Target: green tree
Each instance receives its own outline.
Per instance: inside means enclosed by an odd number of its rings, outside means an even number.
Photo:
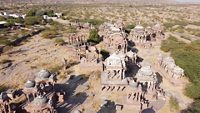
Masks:
[[[45,15],[46,12],[43,10],[37,10],[35,14],[35,16],[41,16]]]
[[[34,16],[29,16],[31,17],[26,17],[25,20],[25,25],[29,25],[42,24],[42,19],[43,21],[42,17]]]
[[[129,24],[131,25],[128,25],[125,27],[125,31],[128,33],[130,33],[131,29],[135,28],[135,24]]]
[[[54,11],[52,10],[48,10],[44,13],[50,17],[54,17],[55,15],[54,16]]]
[[[0,21],[5,21],[7,19],[1,16],[0,17]]]
[[[96,44],[102,41],[102,39],[98,34],[98,30],[96,29],[92,29],[90,32],[88,42],[96,43]]]
[[[24,23],[24,19],[21,17],[17,18],[15,20],[16,23]]]
[[[28,11],[26,15],[27,17],[30,16],[35,16],[37,11],[36,9],[32,9]]]
[[[57,34],[58,36],[58,32],[55,30],[47,30],[43,32],[42,33],[42,37],[51,39],[56,37]]]

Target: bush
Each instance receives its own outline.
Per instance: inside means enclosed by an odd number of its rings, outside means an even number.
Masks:
[[[131,25],[127,25],[125,28],[125,32],[127,33],[130,33],[131,29],[135,28],[135,24],[129,24]]]
[[[0,44],[9,46],[13,43],[11,41],[7,39],[2,39],[4,40],[0,40]]]
[[[98,27],[100,25],[104,23],[104,21],[103,20],[93,19],[87,19],[86,21],[91,24]]]
[[[65,41],[64,40],[60,38],[56,38],[55,41],[56,44],[61,45],[65,44]]]
[[[94,29],[93,28],[90,32],[88,42],[91,42],[96,44],[102,41],[102,37],[101,39],[98,33],[98,30]]]
[[[57,75],[62,68],[62,66],[57,65],[53,67],[50,67],[48,70],[52,73],[57,73]]]
[[[29,16],[35,16],[37,11],[36,9],[33,9],[29,10],[26,14],[27,18]]]
[[[50,19],[49,24],[51,25],[51,29],[56,30],[64,30],[64,26],[58,22],[52,20],[52,22]]]
[[[36,16],[28,16],[30,17],[26,17],[25,20],[25,25],[29,25],[42,24],[42,19],[43,21],[42,17]]]
[[[4,91],[9,88],[3,85],[0,85],[0,94],[3,90]]]
[[[7,19],[1,16],[0,17],[0,21],[5,21]]]
[[[58,32],[54,30],[47,30],[43,32],[42,33],[42,37],[47,38],[51,38],[49,39],[54,38],[56,37],[57,34],[58,36]]]
[[[169,103],[171,110],[175,111],[175,112],[179,111],[179,104],[176,98],[172,97],[170,97]]]
[[[70,27],[67,29],[67,33],[77,33],[77,29],[74,27]]]

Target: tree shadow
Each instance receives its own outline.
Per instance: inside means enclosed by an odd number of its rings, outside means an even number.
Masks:
[[[135,41],[134,43],[131,39],[130,41],[129,39],[128,44],[130,47],[134,47],[135,45]]]
[[[132,63],[133,64],[129,64],[127,67],[127,70],[125,75],[127,76],[125,77],[131,77],[135,76],[138,72],[139,68],[140,69],[137,65]]]
[[[141,113],[156,113],[154,109],[152,108],[149,108],[142,110]]]
[[[68,113],[72,111],[78,106],[82,104],[83,104],[83,102],[87,99],[88,95],[84,92],[79,92],[81,93],[77,93],[77,94],[72,96],[66,100],[65,104],[62,105],[57,109],[58,113]]]
[[[117,112],[115,102],[109,100],[105,100],[107,101],[107,103],[103,105],[99,111],[96,113],[116,113]]]
[[[83,75],[77,75],[79,76],[73,75],[71,75],[69,79],[66,82],[66,84],[62,84],[61,87],[63,88],[58,88],[63,91],[64,91],[66,95],[64,100],[65,102],[63,104],[59,105],[57,109],[58,109],[58,112],[65,113],[73,111],[75,107],[79,106],[81,104],[87,99],[88,95],[84,92],[80,92],[76,94],[75,93],[76,88],[80,85],[85,84],[83,83],[87,82],[88,78]]]
[[[137,55],[137,59],[136,62],[139,63],[143,61],[144,59],[138,56]]]
[[[158,81],[158,85],[162,83],[163,81],[163,77],[157,72],[155,73]]]

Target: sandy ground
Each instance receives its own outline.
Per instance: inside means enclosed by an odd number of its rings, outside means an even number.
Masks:
[[[57,46],[55,45],[53,40],[47,39],[42,38],[40,35],[36,35],[21,44],[22,45],[13,48],[0,56],[0,59],[7,59],[12,60],[12,65],[9,67],[5,69],[0,70],[0,74],[1,84],[13,85],[16,86],[21,85],[28,79],[33,79],[36,74],[40,69],[47,68],[52,68],[63,64],[62,63],[63,58],[67,58],[69,57],[69,53],[66,48],[67,47],[61,46]]]

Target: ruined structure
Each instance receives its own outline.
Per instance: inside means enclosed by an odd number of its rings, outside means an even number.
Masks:
[[[125,91],[126,93],[126,103],[137,105],[142,105],[140,106],[146,105],[148,109],[150,102],[155,101],[159,98],[163,98],[164,96],[164,91],[159,86],[158,79],[157,81],[157,76],[153,70],[152,69],[150,64],[146,63],[141,63],[141,67],[138,71],[136,75],[132,75],[131,77],[127,77],[127,63],[130,61],[128,60],[134,56],[132,55],[127,56],[127,55],[122,53],[116,52],[111,55],[111,56],[107,58],[103,64],[103,71],[101,75],[101,79],[102,91],[117,91],[116,93],[119,91]],[[133,53],[129,51],[129,54]],[[135,60],[134,62],[131,63],[135,63]]]
[[[84,35],[80,35],[80,36],[75,34],[71,34],[68,40],[68,44],[71,45],[76,46],[80,46],[85,45],[87,41],[85,36]]]
[[[145,67],[141,67],[141,68],[133,79],[134,80],[130,81],[130,90],[127,90],[127,98],[128,102],[135,104],[137,104],[143,102],[145,102],[142,104],[150,104],[147,102],[153,101],[151,100],[156,100],[158,98],[157,87],[158,83],[156,75],[153,71],[150,66],[143,66]]]
[[[164,38],[163,27],[159,24],[157,24],[151,27],[144,28],[143,26],[139,25],[138,25],[133,29],[131,31],[128,38],[129,38],[130,41],[134,42],[136,46],[141,46],[145,48],[148,48],[152,46],[152,42],[163,39]]]
[[[158,65],[160,67],[164,70],[166,71],[169,76],[168,78],[171,78],[176,80],[179,79],[184,76],[184,70],[175,64],[175,62],[173,58],[171,57],[162,57],[164,56],[160,54],[157,59]]]
[[[51,100],[50,100],[45,96],[39,96],[37,97],[30,103],[25,107],[26,111],[32,113],[57,113],[53,106],[51,104]]]
[[[123,34],[121,33],[114,33],[112,34],[111,34],[107,37],[104,38],[104,42],[106,46],[106,50],[108,50],[112,53],[116,52],[114,51],[119,51],[125,53],[127,52],[127,41]]]
[[[115,53],[113,54],[109,57],[107,58],[103,64],[103,71],[101,77],[102,90],[107,90],[105,91],[114,90],[121,90],[123,91],[128,83],[127,79],[125,77],[126,65],[125,60],[125,56],[121,56],[118,54]]]
[[[80,63],[90,63],[88,62],[100,63],[101,61],[101,55],[99,50],[94,46],[88,46],[90,47],[86,46],[85,50],[86,51],[81,54],[80,55]]]

